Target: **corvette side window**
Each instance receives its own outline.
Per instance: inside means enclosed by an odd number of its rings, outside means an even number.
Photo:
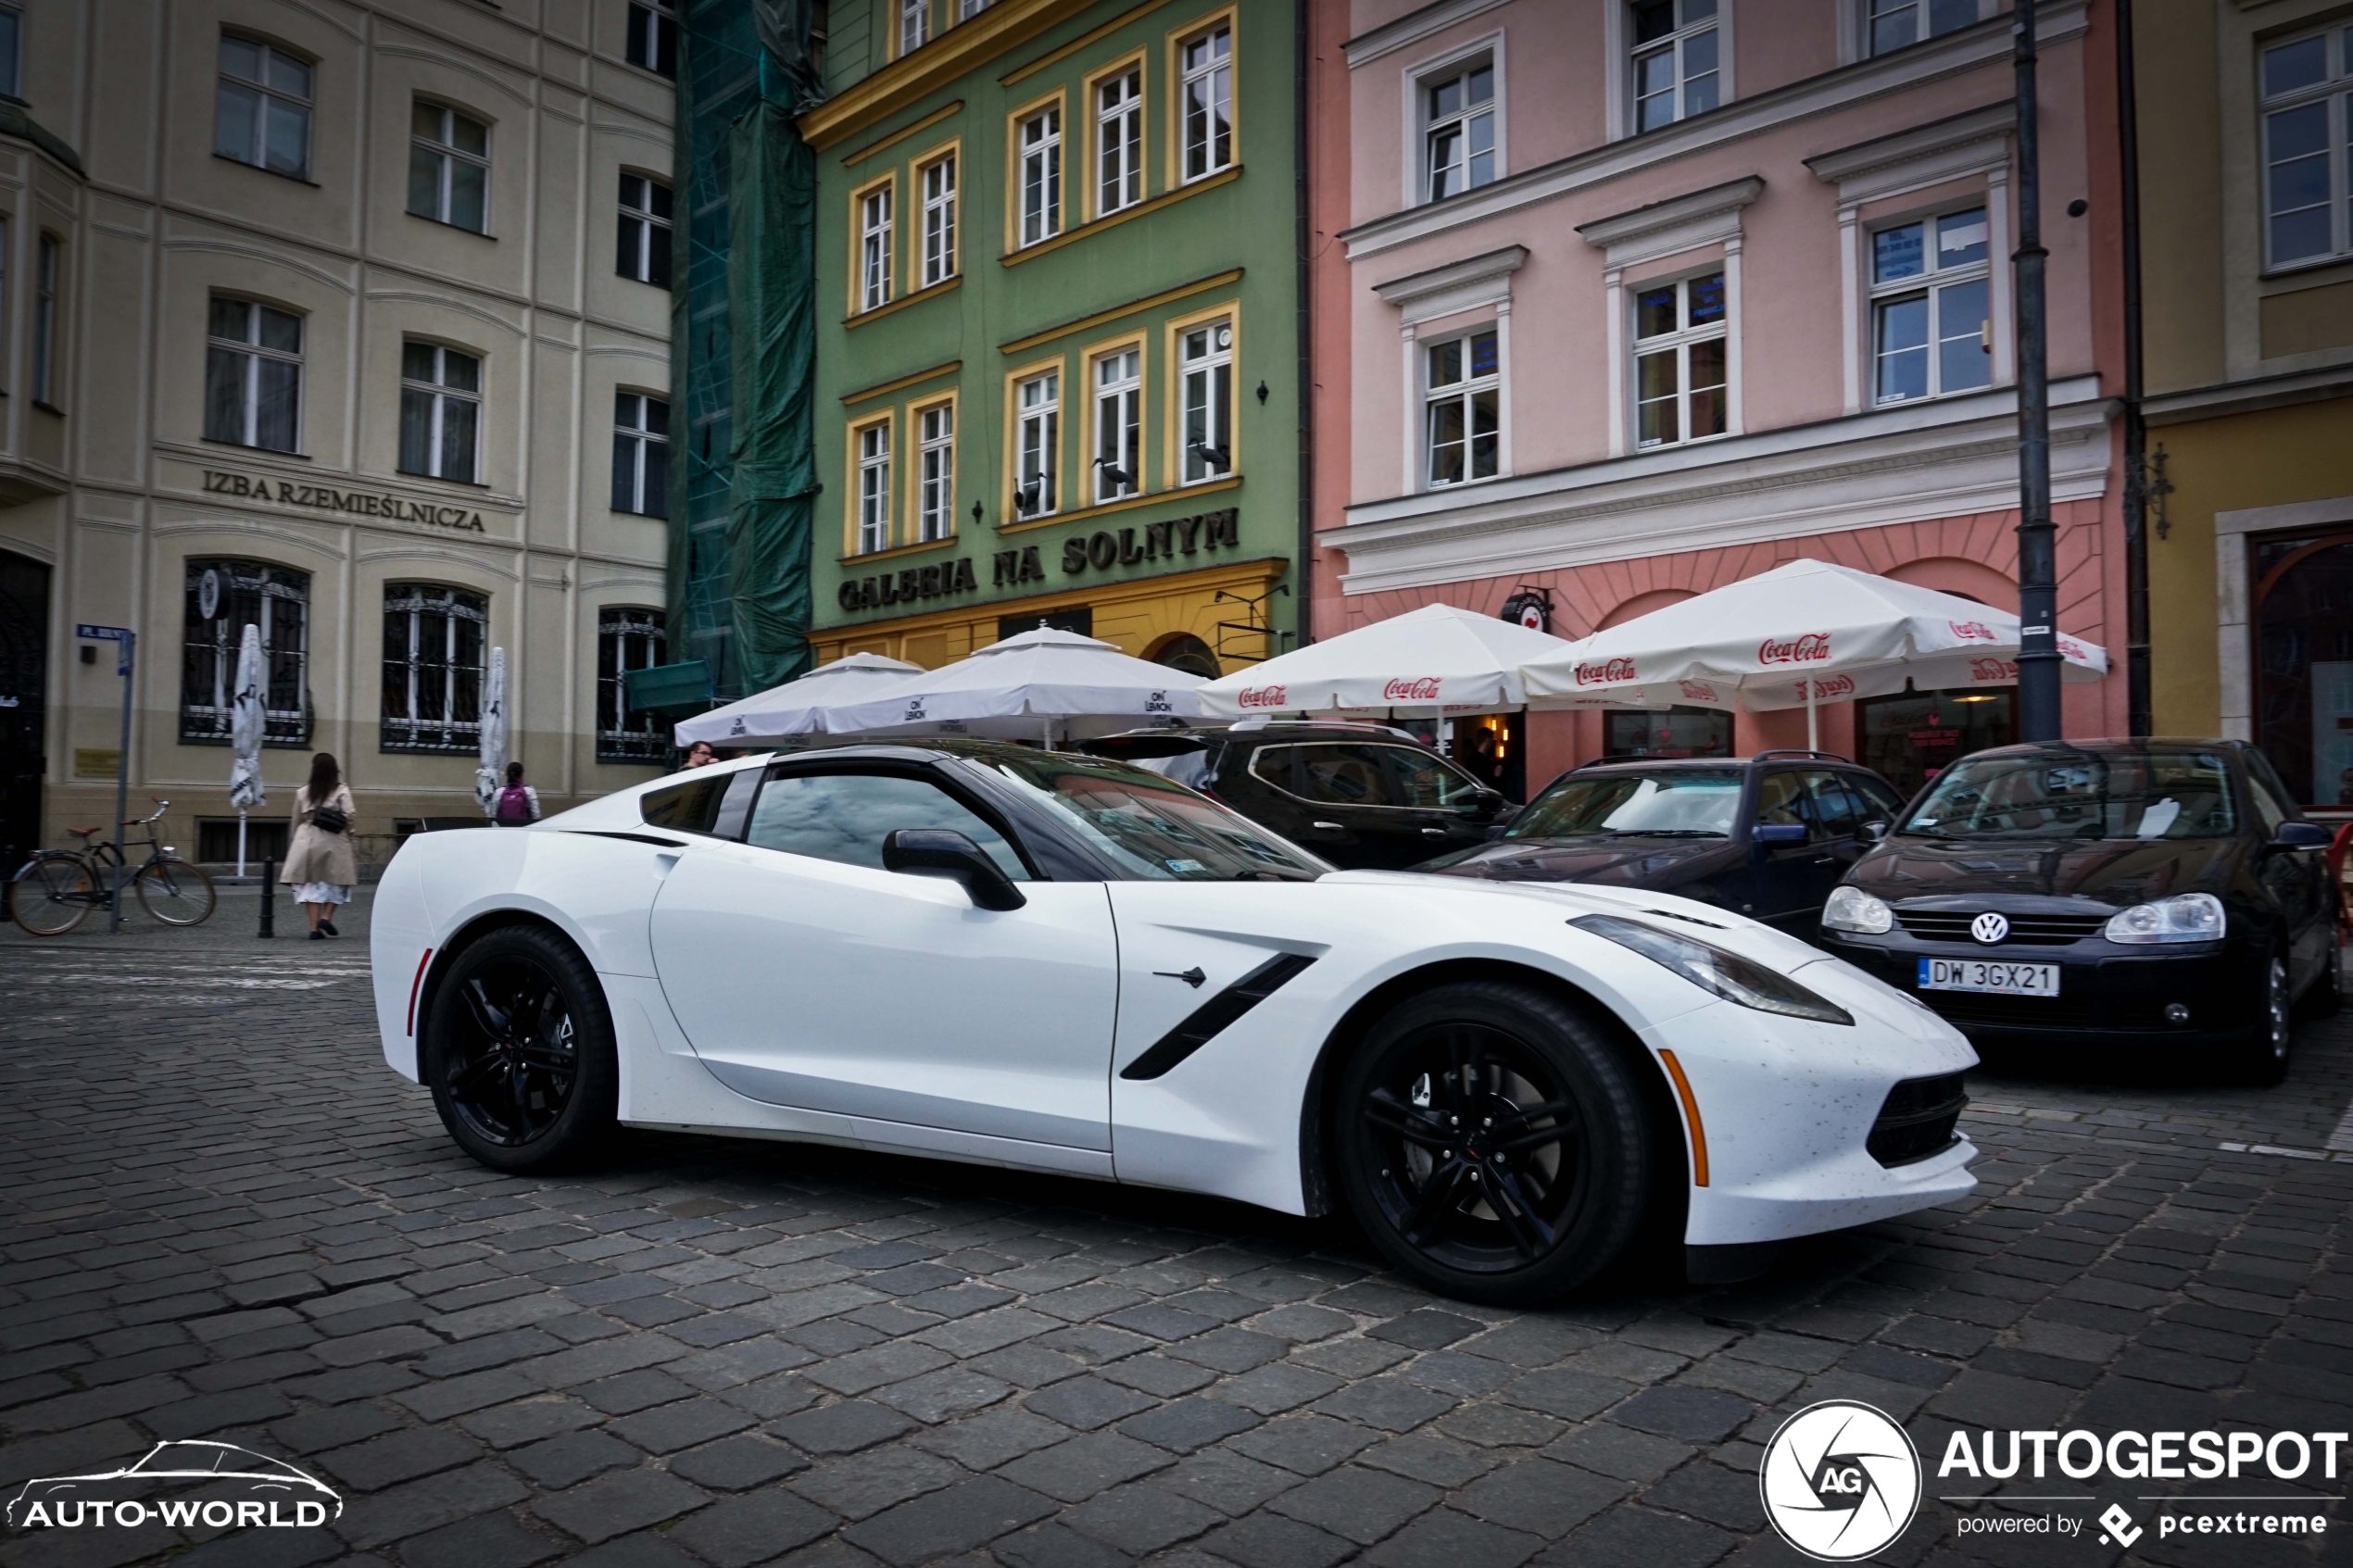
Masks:
[[[734,775],[729,772],[713,771],[704,776],[650,792],[640,797],[641,819],[648,825],[698,833],[711,833],[722,802]]]
[[[995,860],[1010,880],[1028,880],[1030,873],[1010,843],[990,824],[932,783],[914,778],[865,773],[786,774],[765,782],[752,811],[745,840],[754,847],[880,870],[884,839],[894,830],[923,828],[952,829],[968,836]]]

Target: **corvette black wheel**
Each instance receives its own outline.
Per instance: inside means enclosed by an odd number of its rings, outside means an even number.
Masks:
[[[1340,1086],[1340,1175],[1357,1218],[1378,1246],[1403,1270],[1447,1294],[1504,1304],[1555,1296],[1591,1279],[1624,1251],[1640,1222],[1655,1157],[1639,1094],[1617,1050],[1582,1011],[1546,992],[1505,985],[1468,983],[1434,989],[1390,1011],[1351,1059]]]
[[[613,1123],[617,1079],[611,1024],[595,974],[570,943],[540,928],[516,927],[492,934],[462,951],[435,988],[422,1043],[425,1076],[444,1124],[460,1147],[483,1163],[510,1171],[536,1168],[582,1152],[595,1143]]]

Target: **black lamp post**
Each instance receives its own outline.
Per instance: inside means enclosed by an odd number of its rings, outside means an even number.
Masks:
[[[2034,0],[2016,0],[2014,14],[2018,174],[2019,237],[2013,256],[2017,318],[2018,389],[2020,434],[2020,519],[2018,525],[2020,635],[2019,690],[2020,737],[2026,741],[2056,740],[2061,737],[2060,688],[2061,659],[2056,641],[2055,526],[2051,518],[2045,251],[2040,239],[2039,152]]]

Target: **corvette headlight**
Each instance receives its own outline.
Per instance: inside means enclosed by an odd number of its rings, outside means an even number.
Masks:
[[[1572,919],[1568,924],[1642,954],[1717,996],[1743,1007],[1825,1022],[1852,1026],[1852,1015],[1821,997],[1758,963],[1714,946],[1628,920],[1599,914]]]
[[[2225,935],[2225,911],[2220,899],[2209,893],[2190,893],[2159,899],[2121,909],[2107,922],[2103,933],[2108,941],[2121,944],[2166,944],[2221,940]]]
[[[1872,935],[1885,934],[1891,930],[1894,922],[1894,911],[1884,901],[1856,887],[1843,884],[1833,889],[1828,898],[1821,918],[1821,924],[1829,929]]]

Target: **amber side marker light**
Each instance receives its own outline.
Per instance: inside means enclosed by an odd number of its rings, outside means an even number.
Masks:
[[[1690,1132],[1694,1185],[1703,1188],[1709,1185],[1709,1163],[1704,1126],[1694,1095],[1684,1072],[1671,1049],[1660,1048],[1659,1052],[1677,1090]]]

